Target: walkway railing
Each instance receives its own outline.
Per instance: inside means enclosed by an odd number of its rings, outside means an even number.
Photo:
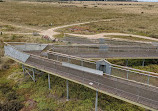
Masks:
[[[83,45],[54,45],[52,49],[52,51],[53,51],[70,55],[74,55],[75,56],[89,58],[87,57],[94,58],[158,58],[158,48],[154,46],[145,47],[137,46],[109,46],[105,44],[106,45],[100,44],[102,45],[93,44],[87,45],[81,44]]]
[[[112,75],[123,78],[130,80],[132,80],[142,83],[150,85],[157,86],[158,88],[158,73],[157,73],[146,71],[141,70],[128,67],[112,64],[111,65],[111,75]],[[76,64],[77,65],[86,67],[94,69],[96,69],[96,62],[94,61],[90,61],[92,60],[85,59],[78,57],[68,55],[56,52],[48,51],[48,58],[51,59],[62,62],[67,62],[72,64]]]

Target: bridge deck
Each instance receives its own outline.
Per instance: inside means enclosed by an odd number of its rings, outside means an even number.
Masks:
[[[135,82],[129,81],[111,76],[107,75],[102,76],[96,75],[92,73],[89,73],[78,70],[73,69],[62,66],[62,64],[58,62],[51,62],[48,60],[43,58],[43,59],[36,57],[31,56],[26,62],[26,64],[30,65],[37,68],[38,69],[43,70],[48,72],[57,74],[59,76],[70,79],[71,80],[79,82],[79,83],[93,88],[99,90],[99,91],[109,93],[110,95],[114,95],[119,97],[117,98],[127,99],[140,104],[151,107],[155,109],[158,109],[158,89],[155,87],[150,86],[141,84]],[[93,83],[93,85],[88,84],[90,83]]]
[[[158,88],[155,86],[153,86],[134,81],[125,79],[118,77],[106,74],[102,76],[103,75],[98,75],[91,73],[86,72],[79,70],[66,67],[62,65],[62,62],[53,60],[38,56],[39,53],[36,54],[38,55],[30,54],[30,55],[21,51],[20,51],[15,48],[13,48],[10,46],[6,47],[5,48],[5,54],[15,60],[29,66],[48,73],[61,77],[80,84],[85,85],[85,86],[99,91],[100,92],[104,93],[117,98],[134,104],[153,110],[155,109],[158,110]],[[16,52],[15,55],[14,54],[13,56],[14,52]],[[23,55],[23,56],[18,55],[20,54]],[[24,58],[22,57],[25,56],[27,56]],[[20,57],[19,59],[17,58]]]

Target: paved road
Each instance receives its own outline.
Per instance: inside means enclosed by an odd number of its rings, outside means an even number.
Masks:
[[[148,107],[156,109],[158,109],[158,88],[156,87],[146,85],[130,81],[119,78],[114,77],[109,75],[106,75],[102,76],[91,73],[86,72],[70,68],[62,66],[62,64],[61,63],[38,57],[31,56],[26,62],[26,64],[30,65],[37,68],[38,69],[48,72],[52,74],[56,74],[56,75],[70,80],[86,86],[104,93],[117,98],[130,102],[134,104],[140,105],[141,104]],[[93,83],[93,85],[88,84],[90,83]]]

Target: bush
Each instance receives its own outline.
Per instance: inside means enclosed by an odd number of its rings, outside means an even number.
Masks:
[[[19,111],[23,106],[24,105],[20,103],[20,102],[16,100],[12,100],[12,101],[5,103],[4,105],[0,104],[0,110],[3,111]]]

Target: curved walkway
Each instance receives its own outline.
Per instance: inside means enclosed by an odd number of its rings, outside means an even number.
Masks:
[[[86,24],[94,22],[106,21],[110,21],[114,19],[105,19],[107,20],[102,20],[94,21],[86,22],[73,24],[61,26],[56,27],[46,30],[45,30],[40,33],[41,35],[45,35],[49,36],[52,40],[54,39],[54,35],[56,35],[60,34],[60,32],[56,32],[56,30],[67,27],[78,25]]]
[[[158,39],[145,36],[143,36],[131,34],[117,33],[103,33],[92,35],[86,35],[78,34],[64,33],[66,34],[74,36],[80,36],[92,39],[105,38],[104,36],[114,35],[115,36],[126,36],[137,37],[138,38],[151,40],[158,41]]]
[[[92,35],[83,35],[79,34],[65,33],[66,34],[74,36],[78,36],[85,37],[91,39],[105,38],[104,36],[112,35],[119,36],[128,36],[135,37],[143,39],[153,40],[154,41],[158,41],[158,39],[145,36],[136,35],[132,34],[117,33],[103,33]],[[46,35],[50,37],[50,39],[54,40],[54,36],[59,34],[61,33],[56,31],[56,30],[67,27],[78,25],[86,24],[94,22],[106,21],[110,21],[115,19],[105,19],[107,20],[102,20],[94,21],[86,22],[73,24],[61,26],[55,27],[47,30],[41,31],[40,35],[41,34],[42,35]],[[120,39],[123,40],[125,39]]]

